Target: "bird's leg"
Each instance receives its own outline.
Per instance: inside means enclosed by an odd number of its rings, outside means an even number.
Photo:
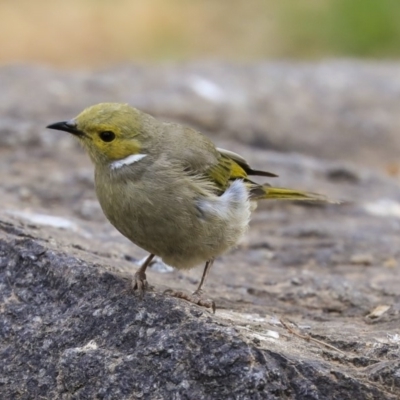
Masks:
[[[140,296],[142,297],[148,285],[146,278],[146,274],[145,272],[147,268],[150,264],[155,255],[153,254],[149,254],[149,255],[134,276],[131,284],[132,290],[137,290]]]
[[[170,289],[164,292],[174,297],[184,299],[190,302],[207,308],[211,308],[214,314],[216,309],[215,302],[209,299],[203,299],[202,296],[203,290],[202,292],[202,287],[210,270],[212,265],[213,265],[214,259],[210,259],[210,260],[206,262],[202,277],[198,287],[192,294],[189,294],[179,291],[172,290]]]
[[[207,261],[205,266],[201,280],[198,287],[193,294],[194,295],[201,296],[202,294],[202,287],[207,277],[212,265],[213,265],[214,259],[210,259],[212,260]]]

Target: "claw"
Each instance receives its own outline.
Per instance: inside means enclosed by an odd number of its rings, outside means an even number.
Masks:
[[[140,298],[142,299],[146,290],[148,289],[148,283],[146,278],[146,274],[139,271],[134,275],[134,276],[131,282],[131,290],[133,291],[137,291]]]
[[[204,299],[201,297],[202,293],[202,291],[196,291],[192,294],[188,294],[184,292],[171,289],[167,289],[164,293],[170,295],[170,296],[182,299],[187,300],[187,301],[205,308],[211,308],[213,313],[215,314],[216,308],[215,302],[212,300],[208,299]]]
[[[137,272],[135,273],[133,278],[131,282],[130,289],[132,291],[136,291],[137,289],[140,298],[143,299],[144,294],[147,289],[148,289],[148,285],[146,277],[146,272],[145,274],[146,269],[151,262],[154,257],[154,254],[149,254],[149,255],[144,262]]]

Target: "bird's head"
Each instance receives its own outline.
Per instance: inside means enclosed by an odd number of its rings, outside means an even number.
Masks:
[[[68,121],[58,122],[47,126],[47,128],[69,132],[78,138],[88,152],[93,162],[97,165],[105,165],[140,153],[143,144],[146,140],[149,131],[145,125],[152,122],[148,119],[151,117],[126,104],[114,103],[101,103],[85,109],[76,117]]]

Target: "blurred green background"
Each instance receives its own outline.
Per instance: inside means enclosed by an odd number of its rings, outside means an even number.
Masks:
[[[246,61],[270,58],[303,59],[316,59],[330,57],[396,58],[400,55],[400,0],[126,0],[0,0],[0,63],[28,62],[41,62],[68,67],[83,66],[101,66],[126,61],[159,61],[205,59],[220,59],[236,61]]]

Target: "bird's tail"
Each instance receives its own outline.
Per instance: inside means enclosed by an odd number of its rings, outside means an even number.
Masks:
[[[295,190],[284,188],[279,188],[261,185],[251,190],[251,198],[255,200],[268,199],[290,200],[303,201],[313,201],[330,202],[335,203],[335,201],[329,200],[326,196],[315,193]]]

